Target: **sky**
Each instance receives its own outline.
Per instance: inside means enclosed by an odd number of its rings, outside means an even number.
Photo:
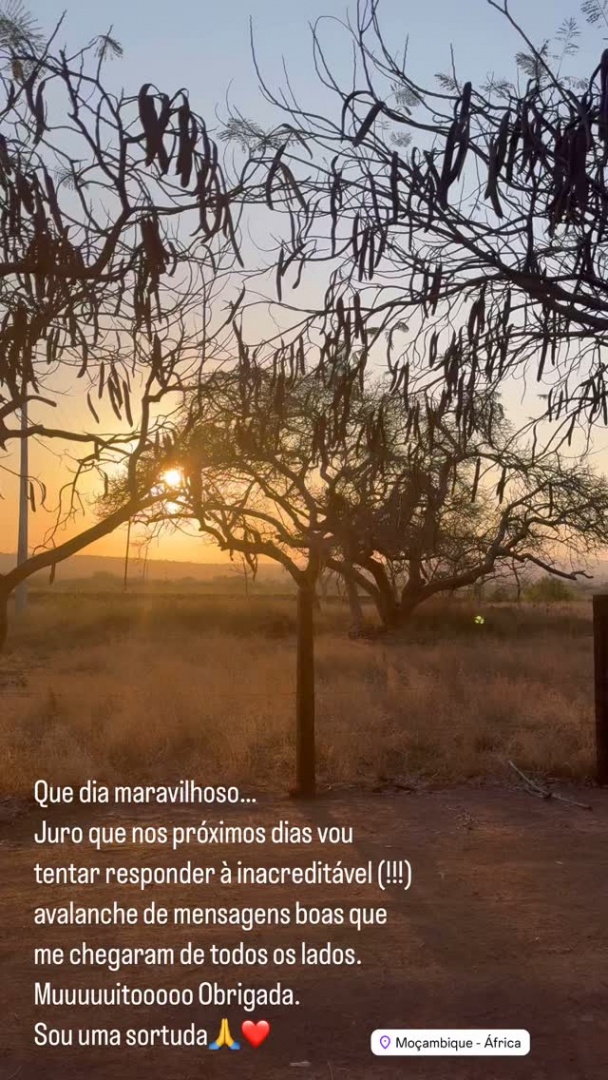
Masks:
[[[26,7],[48,31],[66,10],[58,41],[73,50],[109,28],[124,48],[124,57],[107,63],[105,78],[112,88],[134,93],[147,81],[169,94],[187,86],[193,108],[213,127],[218,113],[225,120],[227,100],[245,115],[263,124],[281,122],[260,95],[250,49],[250,19],[260,68],[270,88],[285,86],[284,64],[295,92],[312,110],[335,109],[315,75],[309,26],[321,15],[320,32],[333,68],[343,83],[348,83],[352,60],[348,38],[338,21],[354,17],[355,5],[339,0],[210,0],[105,0],[101,3],[88,0],[60,0],[29,0]],[[379,18],[389,48],[400,51],[408,37],[408,69],[413,79],[432,86],[434,72],[450,70],[452,45],[458,76],[478,83],[486,74],[513,75],[513,55],[523,46],[516,33],[486,0],[379,0]],[[511,0],[510,11],[537,45],[553,34],[565,18],[579,15],[577,0]],[[210,560],[214,554],[195,536],[165,538],[150,554],[157,557]],[[16,545],[16,484],[4,480],[0,505],[0,550],[9,551]],[[591,70],[598,60],[598,33],[583,30],[576,70]],[[89,549],[91,553],[117,555],[124,551],[124,529]],[[45,471],[59,467],[48,451],[32,447],[33,467]],[[31,524],[33,541],[38,542],[49,523],[38,513]],[[608,462],[603,440],[597,443],[598,457]]]

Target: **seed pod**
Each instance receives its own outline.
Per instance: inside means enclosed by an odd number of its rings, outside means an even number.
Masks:
[[[194,160],[194,152],[196,145],[198,131],[196,119],[191,113],[188,103],[186,102],[178,108],[178,153],[175,172],[180,176],[180,183],[183,188],[188,187],[191,178]]]
[[[458,124],[455,119],[450,126],[446,140],[442,170],[439,182],[438,198],[441,206],[446,208],[451,175],[453,164],[453,157],[458,136]]]
[[[469,120],[472,95],[472,83],[468,80],[463,87],[461,98],[461,105],[459,117],[459,123],[462,129]]]
[[[355,321],[355,337],[364,340],[365,332],[361,309],[361,302],[359,293],[355,290],[353,298]]]
[[[96,411],[91,399],[89,391],[86,396],[89,409],[94,417],[96,422],[99,423],[99,416]]]
[[[43,90],[47,80],[42,80],[38,87],[34,107],[34,111],[36,122],[34,137],[34,147],[38,144],[44,133],[46,126],[45,109],[44,105]]]
[[[0,166],[4,175],[9,177],[12,172],[12,166],[8,152],[7,143],[4,135],[0,135]]]
[[[35,206],[32,189],[30,184],[22,173],[18,172],[16,176],[16,188],[18,197],[28,214],[33,215],[35,210]]]
[[[436,312],[441,290],[442,280],[442,264],[438,262],[430,285],[429,296],[429,300],[431,307],[431,313],[435,314]]]
[[[438,341],[439,336],[437,332],[433,331],[430,342],[429,351],[429,368],[433,368],[437,357]]]
[[[129,385],[123,378],[122,383],[122,398],[127,421],[129,421],[130,426],[133,427],[133,414],[131,410],[131,394],[129,389]]]
[[[496,491],[498,499],[498,503],[501,504],[504,498],[504,494],[508,477],[508,471],[506,466],[504,466],[502,472],[500,479],[498,483]]]
[[[143,85],[139,91],[138,100],[139,114],[143,129],[146,142],[146,156],[145,163],[147,167],[153,162],[156,152],[159,136],[159,128],[153,96],[149,95],[150,83]]]
[[[376,102],[371,108],[353,141],[353,145],[356,146],[360,145],[371,128],[376,118],[384,108],[384,102]]]
[[[64,226],[58,202],[54,183],[46,168],[43,167],[43,173],[47,197],[54,222],[59,233],[64,234]]]
[[[392,219],[394,223],[398,223],[400,206],[399,201],[399,165],[400,161],[398,153],[394,151],[391,157],[390,182],[391,195],[393,215]]]
[[[351,239],[353,258],[356,262],[359,257],[359,249],[358,242],[360,217],[359,212],[357,212],[353,220],[353,225]]]
[[[472,492],[471,497],[471,501],[474,502],[477,494],[478,486],[480,477],[481,465],[481,459],[482,458],[478,457],[476,463]]]
[[[285,142],[277,151],[267,175],[265,186],[265,193],[266,203],[269,209],[273,210],[272,193],[272,183],[278,171],[280,164],[282,155],[283,155],[287,145]]]
[[[520,120],[516,119],[509,139],[505,165],[505,178],[508,186],[512,186],[516,156],[519,146],[519,142],[521,134]]]
[[[280,303],[282,300],[282,279],[284,272],[284,248],[282,242],[281,244],[279,255],[277,262],[277,267],[275,281],[277,296]]]
[[[361,234],[357,264],[357,268],[358,280],[361,281],[363,277],[365,268],[365,260],[367,251],[369,235],[369,231],[366,227]]]

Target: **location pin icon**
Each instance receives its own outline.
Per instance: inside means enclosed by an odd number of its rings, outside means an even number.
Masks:
[[[387,1050],[390,1045],[391,1041],[390,1037],[388,1035],[384,1035],[380,1037],[380,1044],[383,1050]]]

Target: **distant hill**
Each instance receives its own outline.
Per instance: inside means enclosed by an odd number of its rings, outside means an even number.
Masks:
[[[209,582],[217,578],[236,578],[239,564],[215,563],[202,563],[148,559],[146,567],[146,580],[153,582],[174,582],[188,579],[200,582]],[[56,581],[81,580],[103,575],[116,577],[122,579],[124,572],[124,560],[119,557],[110,557],[87,555],[77,555],[57,565]],[[260,582],[281,582],[286,580],[286,575],[282,568],[269,564],[260,564],[258,578]],[[134,558],[129,562],[129,579],[134,582],[143,578],[144,570],[144,563]],[[6,573],[15,566],[15,556],[0,553],[0,573]],[[49,571],[45,570],[33,576],[32,581],[38,583],[48,580]]]

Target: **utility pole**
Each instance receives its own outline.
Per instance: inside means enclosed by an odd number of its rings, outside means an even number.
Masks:
[[[595,705],[596,729],[596,780],[599,785],[608,785],[608,594],[595,594],[593,599],[594,659]]]
[[[129,519],[127,526],[127,536],[126,543],[124,567],[123,590],[126,591],[128,586],[128,571],[129,553],[130,545],[131,523],[131,519]]]
[[[314,797],[316,788],[315,719],[314,630],[314,583],[309,581],[299,585],[297,596],[297,651],[296,704],[296,788],[294,794],[300,797]]]
[[[26,385],[23,389],[24,399],[21,409],[21,431],[19,499],[18,538],[17,564],[20,565],[28,560],[28,522],[29,500],[28,494],[29,474],[27,429],[28,425],[28,415],[26,395]],[[15,591],[16,614],[23,614],[27,606],[27,585],[24,580],[17,587]]]

